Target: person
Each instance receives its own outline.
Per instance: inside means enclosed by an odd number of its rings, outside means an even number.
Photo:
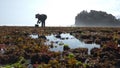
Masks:
[[[45,20],[47,19],[47,15],[43,14],[37,14],[36,13],[35,18],[38,18],[37,25],[34,26],[38,27],[36,26],[41,23],[41,27],[45,27]]]

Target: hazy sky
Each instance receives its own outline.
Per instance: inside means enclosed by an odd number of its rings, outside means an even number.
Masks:
[[[0,26],[5,25],[22,26],[34,26],[36,23],[37,19],[35,19],[35,14],[39,13],[42,14],[40,13],[45,14],[47,14],[48,17],[46,21],[46,25],[49,26],[69,26],[74,24],[75,22],[75,16],[79,13],[81,12],[79,11],[85,10],[89,11],[90,10],[96,10],[100,11],[98,10],[107,11],[105,12],[110,13],[116,16],[120,15],[120,0],[0,0]]]

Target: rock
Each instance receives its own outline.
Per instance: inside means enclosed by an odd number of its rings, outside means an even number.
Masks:
[[[50,48],[54,48],[54,46],[52,45],[50,45]]]
[[[66,39],[69,39],[67,36]]]
[[[117,33],[120,34],[120,32]]]
[[[120,44],[120,39],[116,42],[119,44]]]
[[[59,30],[58,34],[62,34],[61,30],[60,32]]]
[[[92,44],[94,42],[91,40],[87,39],[83,41],[88,44]]]
[[[120,67],[120,59],[117,59],[115,63],[116,67]]]
[[[70,32],[70,35],[73,35],[73,32]]]
[[[67,56],[70,58],[74,58],[76,56],[72,53],[71,53]]]
[[[95,39],[94,43],[95,42],[97,44],[101,44],[101,40],[99,39]]]
[[[81,37],[79,38],[86,39],[90,39],[90,36],[88,35],[81,35]]]
[[[54,37],[58,38],[61,38],[60,34],[59,34]]]
[[[64,43],[62,42],[60,42],[59,45],[64,45]]]
[[[47,39],[46,36],[42,35],[37,38],[40,38],[47,40],[45,39]]]
[[[94,56],[92,57],[97,57],[99,52],[100,52],[100,49],[98,48],[93,48],[93,50],[92,48],[90,52],[91,54],[92,55]]]
[[[66,51],[64,50],[69,50],[71,48],[67,45],[64,45],[63,50]]]
[[[57,45],[59,41],[55,41],[55,42]]]
[[[60,38],[61,40],[65,40],[65,38]]]
[[[101,39],[101,42],[106,41],[110,41],[112,38],[103,37],[99,38]]]

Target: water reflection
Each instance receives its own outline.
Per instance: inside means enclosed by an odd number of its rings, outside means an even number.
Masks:
[[[46,37],[49,41],[46,42],[47,45],[51,45],[51,41],[54,47],[49,49],[52,51],[63,51],[63,45],[69,45],[69,46],[71,49],[78,48],[88,48],[88,54],[90,54],[90,50],[95,47],[98,48],[100,48],[100,46],[94,43],[92,44],[87,44],[77,39],[73,36],[68,33],[63,34],[59,35],[62,37],[60,38],[56,38],[55,35],[51,34],[53,35],[47,36]],[[65,39],[60,39],[63,38]],[[62,45],[60,45],[61,43]]]
[[[63,51],[63,46],[66,45],[70,45],[68,46],[72,49],[77,48],[88,48],[88,54],[90,54],[90,50],[95,47],[98,48],[100,48],[100,45],[94,43],[90,44],[87,44],[77,39],[73,36],[68,33],[64,33],[60,34],[60,36],[62,38],[56,38],[56,35],[50,34],[52,35],[46,36],[46,37],[48,41],[44,43],[47,45],[51,45],[52,43],[53,47],[49,49],[52,51]],[[29,36],[35,39],[38,38],[38,35],[36,34],[32,34]]]
[[[38,38],[38,34],[31,34],[30,37],[34,39],[37,39]]]

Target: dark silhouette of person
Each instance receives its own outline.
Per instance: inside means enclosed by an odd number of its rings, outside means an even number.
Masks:
[[[43,14],[36,14],[35,17],[38,18],[37,24],[41,23],[41,27],[45,27],[45,20],[47,19],[47,15]]]

